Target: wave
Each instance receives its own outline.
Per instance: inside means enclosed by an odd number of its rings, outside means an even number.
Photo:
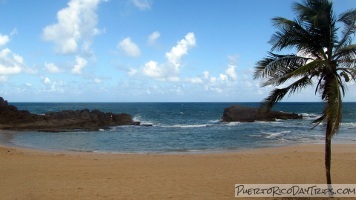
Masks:
[[[291,133],[291,131],[281,131],[279,132],[262,132],[262,136],[263,134],[264,138],[271,139],[278,138],[284,136],[286,134]]]
[[[340,124],[342,125],[354,127],[356,127],[356,122],[344,122]]]
[[[222,121],[219,119],[215,120],[209,120],[208,122],[212,124],[218,124]]]
[[[140,125],[143,126],[152,126],[155,124],[151,121],[147,121],[143,119],[142,118],[140,115],[135,116],[133,117],[133,121],[141,122],[140,123]]]
[[[320,117],[322,115],[315,113],[301,113],[301,114],[303,117],[303,119],[310,120],[314,120]]]
[[[210,124],[178,124],[174,125],[164,125],[160,127],[167,128],[198,128],[210,126]]]
[[[236,126],[241,124],[243,122],[227,122],[226,125],[229,126]]]
[[[343,128],[352,129],[356,128],[356,122],[344,122],[342,123],[341,124],[342,129]]]

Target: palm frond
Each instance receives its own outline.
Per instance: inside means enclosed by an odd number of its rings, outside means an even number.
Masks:
[[[336,17],[333,11],[333,3],[328,0],[305,0],[300,3],[295,3],[293,9],[295,10],[297,17],[302,23],[301,23],[312,36],[313,34],[315,42],[321,46],[319,50],[326,48],[328,55],[323,57],[326,59],[332,55],[332,51],[334,47],[334,44],[337,40],[337,29],[335,25],[336,21]]]
[[[269,52],[270,56],[267,57],[258,62],[256,67],[255,70],[254,77],[255,79],[262,78],[266,78],[273,79],[282,77],[308,62],[311,59],[293,55],[295,54],[286,55],[282,55],[276,54]]]
[[[280,29],[274,34],[273,34],[269,42],[272,46],[271,49],[272,51],[277,50],[279,51],[283,49],[288,48],[297,47],[297,51],[304,51],[314,56],[314,57],[318,57],[323,56],[323,48],[315,35],[310,34],[310,31],[302,26],[301,22],[288,20],[284,18],[277,17],[272,19],[274,25]]]
[[[338,80],[338,85],[341,90],[340,93],[341,91],[343,98],[345,95],[346,86],[344,85],[344,81],[341,79],[344,78],[346,82],[347,79],[349,79],[348,75],[345,73],[341,73],[336,75]]]
[[[352,45],[348,45],[342,48],[340,48],[335,51],[334,58],[336,60],[349,60],[356,59],[356,44],[350,44]]]
[[[350,82],[348,81],[352,80],[356,81],[356,69],[352,68],[338,68],[337,70],[338,72],[341,71],[340,73],[340,77],[341,76],[344,78],[345,82]]]
[[[332,137],[339,129],[340,124],[342,119],[342,97],[338,78],[336,76],[332,76],[328,81],[324,92],[326,104],[326,106],[324,110],[324,114],[325,114],[329,124],[331,124],[331,128],[330,137]]]
[[[301,90],[302,89],[312,84],[312,82],[308,76],[306,76],[299,79],[288,86],[284,88],[279,89],[279,88],[273,90],[270,94],[264,101],[262,104],[262,110],[265,112],[267,112],[272,109],[272,108],[275,104],[276,103],[284,98],[285,95],[288,94],[290,95]]]
[[[337,51],[342,48],[350,44],[351,44],[352,40],[353,40],[352,35],[354,35],[356,31],[356,9],[351,9],[339,15],[339,17],[338,21],[343,23],[344,24],[344,28],[341,33],[342,35],[342,36],[339,42],[337,43],[336,50]]]
[[[312,128],[313,129],[325,120],[326,117],[323,113],[321,116],[316,119],[312,122],[314,125]]]

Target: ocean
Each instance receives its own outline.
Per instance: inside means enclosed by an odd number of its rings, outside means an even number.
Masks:
[[[233,105],[241,105],[253,107],[258,107],[260,103],[13,103],[9,103],[23,110],[28,110],[33,113],[41,114],[52,111],[88,109],[92,110],[97,109],[105,112],[122,113],[128,113],[136,120],[147,126],[118,126],[96,131],[84,131],[62,132],[57,133],[29,131],[25,132],[13,132],[3,131],[0,135],[0,143],[30,148],[59,151],[122,153],[194,153],[236,151],[257,148],[281,146],[310,143],[324,143],[324,129],[323,125],[313,128],[312,121],[319,116],[323,109],[323,103],[278,103],[273,109],[302,114],[304,119],[292,120],[280,120],[273,122],[262,122],[244,123],[238,122],[226,123],[220,122],[224,109]],[[337,143],[356,143],[356,103],[343,103],[343,120],[340,130],[332,140]]]

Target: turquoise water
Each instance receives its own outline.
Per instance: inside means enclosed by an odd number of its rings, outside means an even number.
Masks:
[[[274,109],[302,114],[304,119],[269,122],[239,123],[240,122],[226,123],[219,122],[225,108],[235,104],[257,107],[260,103],[9,103],[34,113],[41,114],[51,111],[86,109],[92,110],[97,109],[107,112],[120,113],[129,113],[136,120],[153,126],[120,126],[89,132],[84,131],[55,133],[41,132],[33,132],[3,133],[0,138],[3,143],[26,147],[53,150],[100,152],[143,153],[168,153],[224,151],[297,144],[304,143],[324,143],[324,130],[322,125],[313,129],[311,122],[319,116],[323,108],[323,103],[280,103]],[[356,143],[356,103],[344,103],[343,120],[340,131],[334,138],[334,142],[349,143]]]

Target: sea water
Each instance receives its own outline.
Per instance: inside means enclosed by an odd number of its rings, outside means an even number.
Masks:
[[[220,121],[225,108],[236,104],[253,107],[258,107],[260,103],[9,103],[23,110],[28,110],[33,113],[42,114],[50,111],[73,110],[88,109],[92,110],[97,109],[105,112],[122,113],[129,113],[135,120],[146,126],[117,126],[95,131],[84,131],[62,132],[57,133],[32,131],[4,133],[0,136],[0,141],[7,144],[25,147],[50,150],[96,152],[135,153],[163,153],[231,151],[256,148],[309,143],[324,143],[325,128],[322,124],[315,127],[311,122],[319,117],[324,107],[324,103],[280,103],[275,106],[274,110],[303,114],[303,119],[289,120],[278,120],[274,122],[261,122],[245,123],[237,122],[225,123]],[[332,141],[342,143],[356,143],[356,103],[343,103],[343,120],[339,131]]]

